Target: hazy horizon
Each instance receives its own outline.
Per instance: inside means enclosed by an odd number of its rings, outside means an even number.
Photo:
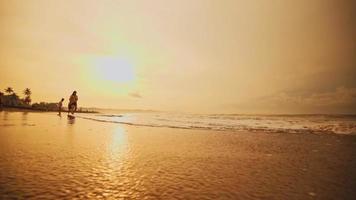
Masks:
[[[173,111],[195,113],[286,114],[356,114],[356,41],[356,2],[349,0],[282,1],[276,0],[267,2],[230,0],[219,1],[207,0],[189,1],[185,0],[123,1],[104,0],[99,2],[85,0],[52,2],[39,0],[27,1],[0,1],[0,43],[0,91],[10,86],[20,95],[25,88],[31,88],[33,102],[57,102],[63,97],[66,104],[73,90],[77,90],[79,98],[78,107],[86,107]]]

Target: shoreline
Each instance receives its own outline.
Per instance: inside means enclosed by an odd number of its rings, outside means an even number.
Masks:
[[[328,131],[315,131],[306,129],[306,130],[289,131],[285,130],[266,131],[253,129],[249,130],[219,129],[214,129],[201,127],[183,127],[177,126],[161,125],[139,124],[128,122],[111,121],[92,118],[80,115],[75,117],[85,120],[102,123],[107,123],[121,125],[137,127],[165,128],[174,129],[192,130],[213,131],[225,133],[227,132],[240,133],[247,133],[245,132],[254,133],[277,134],[312,134],[321,135],[325,134],[334,135],[351,135],[356,136],[356,133],[348,133]],[[58,113],[58,111],[47,111],[32,109],[11,108],[7,107],[7,108],[0,110],[0,111],[11,112],[23,112],[44,113]],[[98,111],[88,112],[78,111],[75,113],[82,114],[105,114]],[[65,114],[69,111],[62,111],[62,114]]]
[[[58,111],[50,110],[43,110],[31,108],[21,107],[3,107],[0,111],[17,112],[37,112],[42,113],[40,112],[46,113],[50,113],[55,112],[53,113],[58,113]],[[96,114],[101,112],[95,111],[76,111],[76,113],[81,113]],[[62,110],[63,113],[68,112],[68,110]]]

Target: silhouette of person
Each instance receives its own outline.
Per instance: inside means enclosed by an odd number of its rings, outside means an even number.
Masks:
[[[58,115],[61,115],[63,105],[64,99],[63,97],[58,104],[58,113],[59,111]]]
[[[69,99],[68,110],[68,115],[71,112],[73,115],[74,113],[77,109],[77,104],[78,98],[77,93],[75,90],[70,97]]]

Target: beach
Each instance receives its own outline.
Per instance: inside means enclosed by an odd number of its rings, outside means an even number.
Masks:
[[[175,128],[136,126],[113,123],[106,123],[80,118],[70,119],[64,114],[60,117],[52,113],[16,112],[2,111],[0,115],[0,199],[171,199],[356,199],[356,136],[343,134],[291,133],[276,133],[237,131],[196,130]]]

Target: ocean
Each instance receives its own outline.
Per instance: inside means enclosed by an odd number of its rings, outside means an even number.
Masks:
[[[232,114],[188,114],[164,112],[125,112],[115,111],[105,112],[105,111],[99,114],[78,114],[77,116],[80,118],[108,123],[113,123],[126,124],[136,126],[163,127],[186,129],[200,129],[207,130],[230,131],[243,131],[256,132],[279,133],[306,133],[304,132],[315,133],[344,134],[356,134],[356,115],[325,115],[321,114],[305,115],[254,115]]]

